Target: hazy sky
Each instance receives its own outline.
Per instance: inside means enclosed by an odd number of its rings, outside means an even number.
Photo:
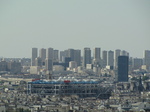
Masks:
[[[31,57],[31,47],[44,48],[53,47],[54,49],[63,50],[70,48],[79,49],[83,50],[84,47],[90,47],[92,51],[94,47],[101,47],[102,50],[112,50],[119,49],[128,51],[130,54],[130,56],[137,57],[143,57],[143,50],[150,49],[150,0],[0,0],[0,56],[7,57],[21,57],[19,58],[27,57]]]

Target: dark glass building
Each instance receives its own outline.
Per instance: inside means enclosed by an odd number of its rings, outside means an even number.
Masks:
[[[119,56],[118,59],[118,82],[128,82],[128,64],[129,60],[128,56]]]
[[[84,48],[84,52],[83,61],[83,66],[85,69],[87,64],[91,64],[91,52],[90,48]]]
[[[71,58],[69,57],[65,57],[65,71],[68,66],[69,68],[69,63],[71,60]]]

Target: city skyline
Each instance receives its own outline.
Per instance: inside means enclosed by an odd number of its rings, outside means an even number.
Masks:
[[[117,54],[114,54],[114,52],[119,50],[121,55],[128,55],[129,57],[136,58],[144,58],[145,56],[145,51],[150,51],[150,50],[143,50],[141,57],[139,57],[135,56],[135,57],[130,54],[133,54],[127,51],[128,50],[117,49],[113,50],[109,49],[110,50],[103,49],[100,47],[96,47],[92,48],[88,47],[84,47],[83,49],[78,49],[70,48],[62,50],[56,49],[51,47],[45,48],[40,48],[34,47],[32,48],[27,52],[31,55],[28,57],[10,57],[12,56],[5,57],[0,55],[0,58],[31,58],[32,60],[32,56],[33,54],[32,49],[36,49],[37,50],[36,53],[37,53],[36,57],[40,57],[41,59],[41,51],[42,49],[46,50],[50,48],[55,50],[55,52],[56,50],[58,54],[57,54],[60,58],[61,52],[65,52],[64,51],[72,49],[73,50],[80,50],[81,52],[81,57],[84,57],[84,50],[85,48],[89,48],[91,51],[91,58],[94,58],[95,56],[95,54],[94,53],[96,48],[99,48],[100,50],[100,54],[99,54],[102,59],[103,57],[103,52],[107,52],[107,53],[111,51],[112,53],[113,51],[113,54],[111,58],[114,59],[116,58],[114,56]],[[121,54],[124,53],[126,54]],[[56,58],[58,58],[57,56]]]
[[[60,1],[62,0],[54,1],[39,1],[41,0],[34,1],[30,0],[22,1],[13,0],[13,1],[7,0],[9,1],[2,0],[0,3],[0,16],[1,14],[0,23],[0,37],[1,41],[0,48],[0,56],[8,58],[31,58],[31,49],[35,47],[40,48],[47,48],[51,47],[56,49],[60,51],[71,48],[76,49],[80,49],[83,53],[83,49],[86,47],[90,48],[92,52],[94,47],[100,47],[102,52],[104,50],[108,51],[110,50],[114,51],[117,49],[125,50],[129,52],[130,56],[135,57],[142,58],[143,56],[144,50],[150,50],[150,43],[149,45],[150,37],[150,31],[149,33],[150,25],[150,12],[150,1],[146,0],[140,1],[141,0],[126,1],[122,1],[118,0],[114,1],[108,0],[110,1],[98,0],[92,1],[88,0],[76,1]]]

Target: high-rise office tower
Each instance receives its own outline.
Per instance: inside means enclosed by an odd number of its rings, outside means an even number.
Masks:
[[[45,66],[46,69],[51,72],[53,69],[53,48],[48,48],[46,52]]]
[[[114,52],[112,51],[108,51],[108,56],[107,61],[108,59],[107,64],[108,66],[112,66],[113,68],[114,64]]]
[[[65,56],[65,57],[69,57],[69,55],[68,50],[64,50]]]
[[[74,60],[77,64],[77,66],[80,66],[81,64],[81,50],[74,50]]]
[[[83,61],[83,67],[86,68],[86,64],[91,64],[91,52],[90,48],[84,48],[84,52]]]
[[[128,80],[128,67],[129,63],[128,65],[129,61],[129,60],[128,56],[119,56],[118,59],[118,82],[127,82]]]
[[[46,53],[46,49],[42,48],[43,49],[40,49],[39,53],[39,57],[40,57],[42,61],[42,65],[45,65]]]
[[[70,57],[71,59],[71,61],[76,61],[77,65],[80,66],[81,62],[81,50],[69,49],[68,49],[66,53],[67,53],[67,57]]]
[[[53,53],[53,61],[55,62],[59,62],[59,57],[58,59],[59,51],[60,50],[54,50]]]
[[[71,61],[74,61],[74,49],[68,49],[68,57],[72,58],[71,59]]]
[[[133,63],[133,58],[128,56],[129,58],[129,69],[128,67],[129,71],[132,71]]]
[[[34,66],[35,66],[35,59],[37,58],[38,50],[37,48],[32,48],[32,54],[31,65]]]
[[[94,59],[99,60],[102,58],[100,57],[101,55],[101,48],[94,48]]]
[[[53,48],[48,48],[46,52],[46,58],[54,60],[53,59]]]
[[[68,66],[69,68],[69,63],[71,60],[71,58],[69,57],[65,57],[65,71]]]
[[[51,71],[53,71],[53,63],[52,59],[50,59],[46,58],[45,61],[45,66],[46,70]]]
[[[94,52],[93,55],[94,57],[93,62],[94,66],[100,66],[101,58],[101,48],[94,48]]]
[[[116,49],[118,50],[115,50],[114,57],[114,68],[117,69],[118,61],[118,56],[120,56],[121,49],[120,51],[120,49]]]
[[[64,51],[60,51],[60,57],[59,58],[60,62],[64,62],[65,60],[65,52]]]
[[[65,62],[65,57],[68,57],[68,50],[63,50],[65,51],[60,51],[60,60],[59,58],[60,62]]]
[[[102,66],[105,67],[106,67],[107,63],[107,51],[103,50],[105,51],[102,51]]]
[[[147,67],[149,71],[150,69],[150,50],[145,50],[144,53],[144,65],[148,66]]]

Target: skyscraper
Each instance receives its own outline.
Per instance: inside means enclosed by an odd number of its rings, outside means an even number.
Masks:
[[[80,66],[81,64],[81,50],[74,50],[74,60],[77,64],[77,66]]]
[[[105,67],[106,67],[107,63],[107,51],[104,50],[102,53],[102,66]]]
[[[149,71],[150,69],[150,50],[145,50],[144,53],[144,63],[147,67]]]
[[[71,60],[71,58],[69,57],[65,57],[65,71],[68,66],[69,68],[69,63]]]
[[[84,52],[83,61],[83,67],[86,68],[86,64],[91,64],[91,52],[90,48],[84,48]]]
[[[60,50],[54,50],[53,53],[53,61],[55,62],[59,62],[59,57],[58,59],[59,51]]]
[[[54,60],[53,59],[53,48],[48,48],[46,52],[46,58]]]
[[[94,59],[99,60],[100,60],[101,56],[101,48],[94,48]]]
[[[110,50],[109,52],[108,50],[108,52],[107,65],[110,66],[112,66],[113,68],[114,62],[114,52]]]
[[[115,50],[114,57],[114,68],[117,69],[118,60],[118,56],[120,56],[121,51],[122,50],[119,49]]]
[[[99,48],[94,48],[94,52],[93,55],[94,57],[93,62],[94,66],[97,66],[95,67],[100,66],[101,62],[101,49]]]
[[[52,59],[50,59],[46,58],[45,61],[45,66],[46,70],[51,71],[53,71],[53,63]]]
[[[35,59],[37,58],[38,50],[37,48],[32,48],[32,54],[31,65],[34,66],[35,66]]]
[[[118,82],[127,82],[128,80],[128,66],[129,60],[128,56],[119,56],[118,59]]]
[[[46,49],[42,48],[43,49],[40,49],[39,53],[39,57],[40,57],[42,61],[42,65],[45,65],[46,53]]]
[[[51,72],[53,69],[53,48],[48,48],[46,52],[45,66],[46,69]]]
[[[71,61],[74,61],[74,49],[68,49],[68,57],[72,58],[71,59]]]
[[[64,51],[60,51],[60,57],[59,58],[60,62],[65,62],[65,52]]]

